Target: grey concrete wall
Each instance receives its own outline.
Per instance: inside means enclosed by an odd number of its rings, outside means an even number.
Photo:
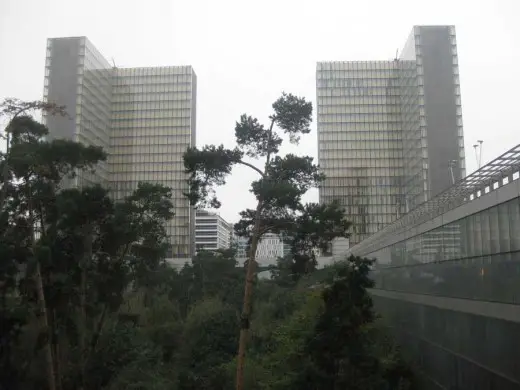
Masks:
[[[420,27],[420,43],[424,73],[424,92],[427,131],[430,198],[449,188],[452,184],[449,168],[449,160],[459,160],[459,152],[457,128],[457,118],[454,81],[452,48],[448,26]],[[453,168],[456,182],[461,179],[461,172],[458,166]]]
[[[66,106],[66,111],[70,118],[65,118],[57,116],[49,116],[46,120],[46,124],[50,131],[49,139],[63,138],[75,141],[76,103],[78,80],[78,63],[80,51],[80,38],[61,38],[52,40],[51,59],[49,73],[48,101]]]
[[[372,291],[376,309],[383,317],[383,322],[393,334],[402,351],[417,368],[424,383],[419,388],[423,389],[456,390],[511,390],[520,388],[520,353],[518,333],[520,329],[520,324],[514,320],[518,320],[518,307],[492,303],[413,294],[402,294],[386,291]]]

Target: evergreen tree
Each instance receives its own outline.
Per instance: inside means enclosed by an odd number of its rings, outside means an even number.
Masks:
[[[299,274],[311,271],[315,266],[315,248],[336,237],[345,236],[350,225],[338,205],[304,205],[301,198],[310,188],[318,186],[323,178],[311,157],[288,154],[284,156],[279,155],[284,135],[288,136],[290,142],[297,143],[301,136],[309,133],[312,114],[312,104],[303,98],[284,93],[273,105],[273,114],[269,117],[270,123],[266,128],[257,119],[245,114],[241,116],[235,127],[236,148],[227,150],[224,146],[207,145],[201,149],[194,147],[189,149],[184,156],[185,169],[190,176],[190,189],[186,194],[192,205],[219,207],[220,203],[215,194],[215,187],[224,184],[234,165],[240,164],[249,167],[258,175],[258,179],[251,182],[251,192],[255,195],[257,202],[255,209],[248,209],[241,212],[241,221],[234,227],[238,234],[249,238],[249,253],[245,283],[244,300],[240,324],[240,337],[237,360],[237,371],[236,386],[237,390],[243,389],[243,374],[248,330],[250,326],[251,305],[256,263],[255,256],[259,241],[263,235],[270,232],[280,233],[293,238],[292,244],[295,269]],[[245,157],[257,160],[263,159],[263,166],[259,167],[245,160]],[[308,235],[318,227],[319,233]]]

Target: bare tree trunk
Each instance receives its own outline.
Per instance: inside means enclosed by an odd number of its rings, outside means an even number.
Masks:
[[[259,239],[260,227],[260,220],[261,204],[259,201],[255,216],[255,224],[253,230],[249,258],[246,275],[244,295],[244,300],[241,318],[239,345],[237,360],[236,385],[236,390],[243,390],[245,358],[248,333],[250,324],[250,318],[251,306],[253,287],[254,275],[256,264],[255,258]]]
[[[255,214],[255,223],[253,228],[250,252],[246,275],[243,308],[241,317],[239,343],[237,360],[236,383],[236,390],[243,390],[244,384],[244,371],[246,350],[248,335],[250,324],[250,318],[255,270],[256,264],[256,251],[260,237],[261,225],[261,213],[263,205],[262,195],[259,195],[258,202]],[[266,157],[266,161],[263,174],[260,171],[263,180],[266,180],[269,166],[271,159],[271,150],[269,150]],[[273,128],[276,119],[272,116],[269,131],[268,148],[271,143]]]
[[[62,390],[62,377],[61,362],[61,358],[59,340],[59,334],[54,334],[54,359],[55,363],[56,381],[56,390]],[[53,310],[53,328],[56,329],[56,322],[57,324],[56,316],[56,312],[57,311]]]
[[[92,256],[92,232],[91,225],[89,223],[84,230],[84,253],[81,260],[80,266],[81,270],[80,283],[80,309],[78,325],[79,331],[80,362],[81,368],[80,377],[80,389],[84,389],[86,380],[86,359],[87,353],[86,338],[87,336],[86,332],[87,326],[86,322],[87,320],[86,310],[87,268]]]
[[[44,347],[46,364],[47,377],[49,390],[56,390],[56,386],[53,355],[51,344],[51,332],[49,328],[48,315],[46,306],[44,290],[41,273],[41,269],[39,261],[36,261],[36,270],[35,279],[37,292],[39,311],[40,309],[41,323],[41,327],[47,334],[46,342]]]
[[[46,367],[49,390],[56,390],[56,379],[55,375],[53,354],[52,347],[52,332],[49,327],[49,323],[43,281],[41,271],[41,266],[39,260],[35,258],[36,263],[35,280],[37,293],[39,314],[41,318],[41,327],[44,332],[46,332],[46,341],[44,346]],[[31,240],[31,246],[34,252],[35,238],[34,224],[35,224],[31,190],[29,187],[28,194],[29,217]]]
[[[102,312],[98,321],[90,342],[89,345],[89,350],[86,359],[87,362],[91,353],[95,350],[104,325],[107,312],[108,311],[107,306],[104,306]]]

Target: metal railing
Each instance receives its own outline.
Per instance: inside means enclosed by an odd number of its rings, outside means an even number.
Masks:
[[[489,163],[462,179],[457,183],[443,192],[417,207],[402,217],[353,247],[349,250],[356,253],[370,253],[382,246],[389,237],[414,227],[445,213],[497,189],[519,178],[520,174],[520,144],[519,144],[493,160]]]

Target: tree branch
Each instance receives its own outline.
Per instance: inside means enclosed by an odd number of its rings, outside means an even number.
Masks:
[[[106,315],[108,310],[107,305],[104,305],[103,308],[101,315],[98,321],[90,342],[89,344],[89,348],[87,356],[85,360],[85,363],[87,363],[91,357],[92,354],[96,347],[102,331],[105,321]]]
[[[238,163],[239,164],[247,166],[251,168],[257,172],[263,177],[264,177],[264,174],[260,169],[253,165],[249,163],[245,162],[241,160],[239,160]]]
[[[265,174],[267,174],[267,171],[270,163],[272,152],[272,148],[270,147],[272,139],[273,129],[275,122],[276,119],[273,115],[272,120],[269,130],[268,147],[268,151],[266,159],[265,170]]]

